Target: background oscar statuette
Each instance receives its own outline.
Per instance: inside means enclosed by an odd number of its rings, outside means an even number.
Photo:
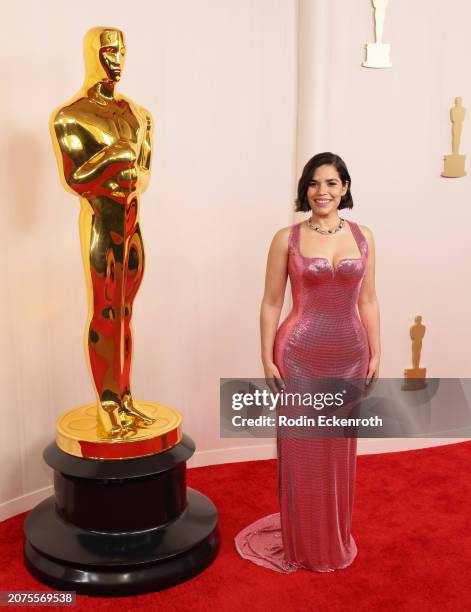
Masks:
[[[414,324],[410,328],[410,336],[412,343],[412,361],[413,367],[404,370],[404,380],[401,389],[407,391],[413,391],[423,389],[427,387],[426,378],[426,368],[419,367],[422,347],[422,342],[425,335],[426,329],[422,322],[422,316],[416,315]]]
[[[114,28],[100,27],[89,30],[84,39],[85,81],[80,93],[52,114],[51,133],[64,188],[80,198],[80,237],[88,294],[89,312],[85,335],[85,350],[98,401],[65,412],[56,422],[56,440],[44,450],[45,461],[54,471],[54,495],[36,506],[25,520],[25,565],[36,578],[54,588],[97,596],[129,595],[159,590],[189,579],[206,568],[215,559],[219,546],[216,506],[204,495],[186,487],[186,462],[196,450],[193,441],[181,431],[181,415],[173,408],[152,402],[134,400],[131,389],[132,334],[131,321],[133,303],[143,276],[145,256],[139,220],[140,196],[149,182],[152,154],[152,117],[148,111],[114,90],[121,77],[126,50],[123,32]]]
[[[390,59],[390,44],[384,43],[382,41],[382,37],[385,17],[388,0],[373,0],[375,28],[375,43],[367,43],[366,48],[366,58],[362,65],[363,67],[372,68],[388,68],[392,66]]]
[[[465,119],[466,111],[462,104],[462,97],[456,97],[454,106],[450,110],[450,118],[452,125],[452,153],[444,155],[443,159],[444,163],[444,167],[441,176],[448,178],[460,178],[466,176],[465,163],[466,159],[465,155],[459,153],[463,123]]]

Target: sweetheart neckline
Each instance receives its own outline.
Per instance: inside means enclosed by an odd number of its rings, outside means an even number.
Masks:
[[[298,248],[298,253],[303,259],[310,260],[319,260],[326,261],[329,266],[334,273],[336,273],[339,265],[345,261],[363,261],[363,256],[354,258],[355,257],[346,257],[339,260],[335,266],[330,261],[327,257],[318,256],[314,257],[304,257]]]
[[[365,255],[352,226],[353,224],[347,220],[348,226],[360,253],[360,257],[346,257],[339,260],[335,265],[326,257],[319,256],[315,257],[306,257],[301,253],[300,244],[300,235],[301,223],[296,225],[298,231],[297,238],[294,244],[296,250],[300,257],[305,260],[312,261],[317,260],[326,261],[332,272],[333,277],[336,273],[340,264],[345,261],[363,261]]]

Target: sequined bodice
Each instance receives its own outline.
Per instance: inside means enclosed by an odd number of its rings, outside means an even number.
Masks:
[[[356,223],[348,222],[362,257],[341,259],[334,267],[325,257],[307,258],[300,253],[300,224],[294,225],[290,234],[288,268],[293,300],[293,309],[278,330],[275,345],[275,361],[285,376],[319,376],[354,377],[361,374],[364,369],[364,360],[360,356],[365,353],[366,335],[358,313],[357,304],[362,281],[365,273],[368,253],[367,241]]]

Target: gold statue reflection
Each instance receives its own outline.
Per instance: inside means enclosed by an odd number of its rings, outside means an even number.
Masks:
[[[104,435],[115,438],[126,437],[126,431],[151,425],[155,421],[136,408],[132,399],[130,378],[132,351],[131,321],[133,302],[141,282],[144,269],[144,250],[139,223],[139,196],[146,188],[150,177],[152,126],[151,113],[116,92],[115,88],[121,77],[126,52],[123,32],[114,28],[99,27],[91,30],[85,35],[84,46],[86,75],[83,88],[69,103],[54,112],[51,121],[51,130],[64,187],[81,197],[80,235],[89,299],[89,313],[86,344],[90,367],[98,398],[98,422]]]

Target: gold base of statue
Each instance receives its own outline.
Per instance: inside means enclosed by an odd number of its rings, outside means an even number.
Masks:
[[[427,384],[425,380],[426,376],[426,368],[411,368],[404,370],[404,375],[405,379],[401,389],[409,391],[422,389],[426,388]]]
[[[181,424],[181,416],[176,410],[164,405],[151,402],[134,401],[136,408],[155,420],[152,425],[145,427],[127,427],[120,435],[112,437],[101,432],[97,424],[97,406],[94,402],[71,410],[60,416],[56,423],[56,441],[59,448],[66,453],[79,457],[94,459],[107,459],[112,460],[138,458],[162,452],[171,448],[180,442],[182,437]]]
[[[458,178],[466,176],[465,165],[465,155],[454,154],[444,155],[444,169],[440,176],[451,178]]]

